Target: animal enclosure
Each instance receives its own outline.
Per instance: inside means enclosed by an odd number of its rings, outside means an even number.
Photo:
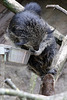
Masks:
[[[11,88],[9,87],[8,86],[4,84],[4,79],[7,78],[7,77],[12,79],[12,80],[15,84],[20,90],[23,90],[27,92],[31,92],[31,94],[33,90],[33,93],[39,93],[40,86],[41,82],[40,78],[36,76],[37,77],[36,84],[35,84],[31,83],[31,84],[33,84],[33,86],[31,86],[30,87],[30,82],[33,82],[31,81],[36,79],[35,78],[34,76],[33,79],[32,79],[33,73],[30,72],[27,68],[27,66],[23,66],[18,64],[18,66],[16,63],[16,66],[13,62],[13,65],[8,63],[2,63],[4,62],[0,63],[0,65],[1,69],[0,67],[1,73],[0,71],[1,75],[1,83],[0,87],[3,88],[1,87],[6,87]],[[42,11],[42,15],[43,17],[51,26],[56,27],[57,30],[64,35],[66,35],[67,30],[66,26],[67,28],[67,16],[58,10],[57,9],[53,10],[53,8],[47,9],[44,7],[48,4],[60,4],[60,6],[61,6],[66,9],[67,9],[66,3],[59,3],[61,2],[57,0],[55,1],[54,1],[50,0],[52,1],[47,0],[47,2],[42,0],[43,1],[37,0],[35,1],[38,2],[41,6],[43,10]],[[12,44],[4,39],[4,35],[2,35],[6,33],[5,31],[8,26],[9,23],[11,19],[14,14],[15,13],[13,13],[9,11],[1,4],[0,7],[1,7],[0,12],[1,12],[0,17],[0,35],[1,33],[0,41],[1,45],[3,43],[9,45],[7,44],[11,45]],[[67,68],[65,67],[62,74],[56,84],[56,94],[66,91],[67,91]],[[12,99],[16,100],[18,98],[16,97],[8,97],[9,96],[5,97],[5,100],[7,100],[7,97],[9,99],[8,100],[12,100]],[[29,1],[23,0],[22,3],[23,7],[27,2],[33,1],[31,0]],[[1,56],[1,61],[3,57],[4,56]],[[31,91],[30,89],[31,87]],[[65,65],[66,67],[66,64]],[[35,89],[32,89],[33,88]]]

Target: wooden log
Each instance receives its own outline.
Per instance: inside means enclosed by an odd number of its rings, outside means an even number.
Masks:
[[[5,5],[4,7],[1,3],[0,6],[0,14],[4,9],[5,11]]]
[[[0,43],[3,43],[1,42],[2,38],[1,40],[3,34],[4,34],[7,27],[8,27],[9,21],[13,16],[14,14],[12,12],[8,12],[8,10],[6,9],[4,9],[3,12],[0,13]]]
[[[14,0],[1,0],[1,3],[5,6],[10,10],[15,13],[19,12],[25,9],[24,8],[24,7],[16,1]]]
[[[20,91],[16,86],[11,80],[12,79],[7,78],[5,81],[5,83],[11,87],[11,88],[15,90]],[[20,100],[23,100],[23,98],[19,97]],[[24,98],[24,100],[25,100],[25,99]]]
[[[54,37],[55,36],[57,44],[61,45],[63,40],[65,36],[62,34],[56,29],[55,30],[53,33]],[[53,31],[54,28],[51,26],[50,27]]]
[[[15,90],[19,90],[16,86],[11,80],[12,79],[7,78],[5,81],[5,83],[11,87],[11,88]]]
[[[55,88],[54,81],[55,83],[54,78],[52,74],[47,74],[43,77],[42,84],[40,87],[40,94],[48,96],[56,94],[55,93]]]
[[[61,46],[60,49],[54,58],[51,66],[51,69],[55,69],[57,72],[57,73],[55,76],[54,75],[56,82],[61,73],[64,66],[65,61],[66,63],[67,55],[67,34],[64,38]]]

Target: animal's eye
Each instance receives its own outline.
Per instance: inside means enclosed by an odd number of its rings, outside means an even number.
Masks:
[[[17,38],[15,38],[15,42],[19,42],[19,39]]]
[[[12,32],[15,32],[15,27],[13,27],[12,30]]]

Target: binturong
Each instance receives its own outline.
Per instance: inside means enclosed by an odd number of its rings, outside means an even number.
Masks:
[[[48,73],[55,74],[56,72],[54,68],[54,70],[50,69],[50,66],[54,57],[56,53],[56,43],[55,39],[53,35],[53,31],[55,30],[51,30],[48,24],[41,16],[41,9],[40,4],[39,6],[36,2],[32,2],[28,4],[25,7],[24,11],[22,11],[14,15],[10,22],[9,27],[9,38],[13,41],[15,45],[20,46],[18,47],[23,48],[29,50],[31,50],[29,51],[33,54],[30,57],[29,62],[28,60],[29,69],[33,70],[37,75],[42,76]]]

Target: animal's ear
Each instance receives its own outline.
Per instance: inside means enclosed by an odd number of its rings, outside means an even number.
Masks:
[[[31,2],[25,6],[25,10],[33,11],[37,13],[39,15],[41,15],[41,9],[40,5],[35,2]]]

